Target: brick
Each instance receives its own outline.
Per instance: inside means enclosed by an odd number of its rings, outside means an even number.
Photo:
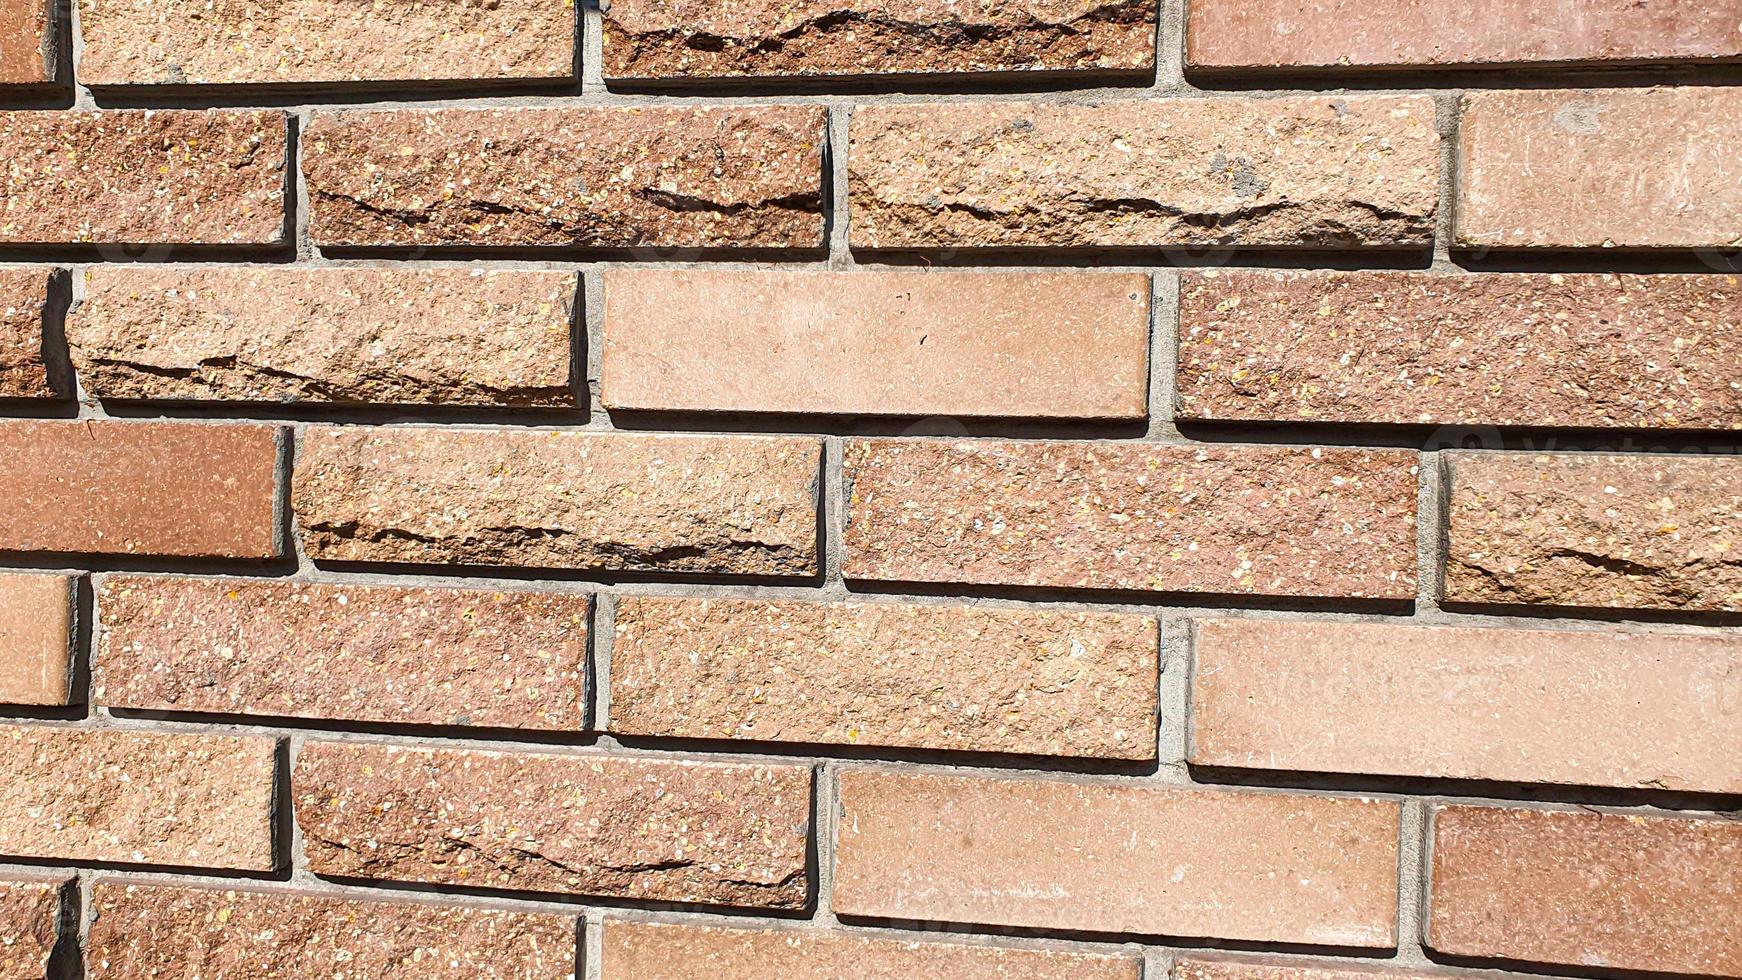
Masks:
[[[0,421],[0,551],[242,558],[270,558],[278,555],[275,500],[279,429],[269,425],[91,420]]]
[[[40,574],[0,575],[0,704],[51,706],[68,704],[71,688],[71,671],[74,580],[68,576]]]
[[[1742,146],[1742,89],[1692,87],[1618,90],[1537,90],[1466,95],[1461,126],[1456,246],[1464,249],[1689,248],[1733,248],[1742,238],[1742,190],[1728,173]]]
[[[1742,460],[1732,457],[1447,453],[1451,483],[1445,597],[1450,602],[1609,608],[1742,611],[1742,569],[1733,550],[1742,539]]]
[[[0,878],[0,980],[37,980],[52,975],[49,962],[59,938],[63,895],[71,879],[42,877],[8,877]]]
[[[821,249],[825,243],[821,186],[827,110],[822,105],[724,108],[616,108],[588,107],[317,112],[303,140],[303,167],[312,209],[310,235],[316,245],[332,247],[484,247]]]
[[[1442,806],[1433,813],[1430,895],[1424,940],[1430,948],[1450,955],[1692,975],[1742,976],[1742,823],[1724,820],[1666,818],[1578,811],[1543,811],[1474,806]]]
[[[844,454],[849,504],[844,573],[857,580],[1254,595],[1405,599],[1416,595],[1416,453],[1399,451],[1085,443],[874,439],[849,441]]]
[[[153,711],[272,716],[382,723],[577,731],[586,726],[585,672],[590,596],[571,594],[331,585],[225,579],[110,576],[102,581],[97,599],[103,626],[95,668],[94,697],[100,705]]]
[[[1452,972],[1435,969],[1387,969],[1331,962],[1313,962],[1272,957],[1268,958],[1213,960],[1193,958],[1175,958],[1170,980],[1428,980],[1432,978],[1453,976]]]
[[[850,160],[852,246],[870,249],[1053,247],[1427,248],[1432,241],[1438,192],[1439,146],[1433,102],[1426,97],[1337,97],[1258,99],[1241,98],[1131,101],[1097,104],[1009,102],[865,106],[853,112]]]
[[[270,738],[9,726],[0,728],[0,855],[38,859],[159,865],[264,872],[276,869],[272,829],[277,742]]]
[[[71,392],[58,392],[44,360],[44,330],[49,301],[49,286],[53,271],[37,268],[0,269],[0,399],[19,398],[50,398]]]
[[[0,173],[0,245],[277,245],[285,242],[285,169],[288,132],[285,113],[279,111],[161,110],[0,111],[0,144],[8,148],[8,167]]]
[[[1149,277],[1123,274],[814,273],[615,269],[606,272],[602,399],[611,410],[848,414],[861,415],[1143,419],[1147,416]]]
[[[822,445],[813,438],[645,435],[519,430],[469,431],[429,428],[313,427],[302,438],[293,498],[306,550],[317,561],[449,563],[624,571],[661,571],[790,576],[816,571],[816,499]]]
[[[1742,387],[1732,377],[1742,355],[1742,284],[1734,276],[1526,274],[1439,275],[1408,272],[1210,272],[1182,274],[1178,418],[1244,422],[1274,421],[1718,429],[1742,429]]]
[[[808,899],[807,852],[812,779],[808,766],[695,763],[601,756],[406,749],[389,746],[315,742],[303,747],[292,781],[310,870],[328,876],[737,906],[797,909]]]
[[[87,392],[107,399],[355,402],[487,406],[572,406],[570,329],[577,294],[573,273],[517,270],[142,266],[97,266],[87,273],[86,299],[67,320],[72,359]]]
[[[48,0],[6,0],[0,7],[0,85],[34,86],[54,81],[56,66],[56,41],[54,33],[52,5]]]
[[[611,667],[611,731],[626,735],[899,747],[1127,759],[1155,759],[1158,628],[1153,618],[1126,615],[1011,611],[952,606],[621,597],[616,605]]]
[[[1742,642],[1726,636],[1402,626],[1339,622],[1206,620],[1195,623],[1190,762],[1203,766],[1592,785],[1719,793],[1742,793],[1742,730],[1733,719],[1742,702]]]
[[[91,903],[95,914],[86,945],[87,974],[94,980],[122,980],[139,977],[419,977],[428,980],[571,980],[576,976],[576,915],[349,899],[335,895],[278,890],[229,890],[149,884],[105,877],[94,885]]]
[[[848,770],[841,774],[834,907],[841,916],[1351,947],[1392,947],[1396,941],[1396,874],[1400,806],[1394,801],[1015,779]]]

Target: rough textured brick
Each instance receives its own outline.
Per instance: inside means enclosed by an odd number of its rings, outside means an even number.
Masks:
[[[1730,170],[1742,146],[1742,90],[1730,88],[1659,88],[1630,90],[1543,90],[1477,93],[1465,97],[1461,129],[1456,245],[1467,249],[1734,247],[1742,243],[1742,190]]]
[[[266,558],[278,555],[275,498],[279,429],[269,425],[88,420],[0,421],[0,551],[19,551],[250,558]]]
[[[800,908],[808,898],[807,841],[811,802],[811,776],[808,766],[701,763],[568,755],[418,749],[316,742],[302,748],[292,785],[310,868],[321,875],[739,906]]]
[[[277,743],[271,738],[172,734],[51,727],[0,727],[0,855],[80,861],[131,863],[269,872],[276,867],[271,826]]]
[[[583,728],[589,596],[569,594],[304,584],[284,582],[123,576],[104,579],[97,598],[103,627],[95,668],[94,699],[101,704],[132,709],[330,719],[363,722],[564,730]]]
[[[87,392],[114,399],[294,401],[530,406],[572,405],[570,326],[576,294],[575,276],[566,272],[448,269],[97,266],[87,273],[86,300],[68,318],[67,333],[73,361]]]
[[[951,606],[624,597],[617,601],[611,664],[611,730],[628,735],[885,746],[1130,759],[1154,759],[1158,629],[1152,618],[1127,615],[1010,611]]]
[[[1261,595],[1404,599],[1416,595],[1416,455],[1412,452],[1254,447],[1189,447],[1152,444],[912,440],[851,440],[844,451],[849,502],[844,569],[848,579]]]
[[[1471,806],[1438,807],[1433,816],[1431,884],[1425,940],[1430,948],[1453,955],[1692,975],[1742,976],[1742,822],[1669,818],[1589,812],[1541,811]]]
[[[0,398],[48,398],[57,395],[44,359],[44,324],[51,272],[38,268],[0,269]]]
[[[69,700],[73,614],[73,579],[61,575],[11,574],[0,576],[0,704],[65,705]]]
[[[1140,419],[1147,414],[1149,277],[1123,274],[813,273],[616,269],[606,272],[602,399],[612,409],[651,410]]]
[[[1327,961],[1316,962],[1270,957],[1256,957],[1239,959],[1221,959],[1175,958],[1170,980],[1430,980],[1451,975],[1449,971],[1430,969],[1405,970],[1392,968],[1378,968]]]
[[[1594,785],[1721,793],[1742,793],[1742,727],[1734,721],[1742,702],[1742,640],[1726,637],[1639,633],[1422,627],[1356,623],[1210,620],[1195,624],[1190,762],[1208,766]]]
[[[0,85],[38,85],[53,81],[55,72],[56,46],[53,29],[52,4],[47,0],[7,0],[0,4]]]
[[[1396,802],[1311,796],[850,770],[841,774],[834,909],[843,916],[1358,947],[1390,947],[1395,943],[1397,846],[1400,808]]]
[[[0,878],[0,980],[38,980],[51,975],[49,961],[60,935],[59,927],[62,905],[62,894],[68,883],[67,879],[43,877],[8,877]]]
[[[316,245],[361,247],[456,246],[464,247],[821,248],[825,242],[821,190],[826,111],[821,105],[729,108],[603,108],[591,107],[318,112],[303,138],[303,164],[312,210],[310,234]]]
[[[307,551],[317,560],[473,564],[587,569],[785,575],[809,575],[816,567],[816,499],[821,447],[817,439],[714,436],[639,435],[515,430],[459,431],[448,429],[315,427],[302,438],[295,476],[295,507]]]
[[[0,111],[0,144],[8,148],[8,166],[0,171],[0,244],[276,245],[285,240],[285,168],[288,133],[285,113],[277,111],[161,110]]]
[[[1526,455],[1448,453],[1451,483],[1445,598],[1461,602],[1687,610],[1742,611],[1742,566],[1737,550],[1742,544],[1742,460],[1729,456],[1700,457],[1637,455]]]
[[[1433,102],[1425,97],[1341,97],[1133,101],[1089,105],[1065,103],[973,103],[863,106],[852,113],[850,167],[852,244],[864,248],[1060,247],[1253,247],[1264,248],[1427,247],[1432,239],[1436,207],[1439,144]]]
[[[1734,276],[1525,274],[1442,275],[1407,272],[1279,272],[1211,271],[1181,277],[1179,418],[1221,420],[1742,429],[1742,390],[1733,367],[1742,360],[1742,282]]]

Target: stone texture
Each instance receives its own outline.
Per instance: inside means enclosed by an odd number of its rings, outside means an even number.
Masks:
[[[292,782],[310,869],[319,875],[719,905],[797,909],[808,899],[807,846],[811,804],[811,774],[808,766],[683,762],[601,756],[406,749],[389,746],[313,742],[303,747]]]
[[[613,269],[606,272],[602,400],[611,409],[923,416],[1143,419],[1147,414],[1150,284],[1146,275],[1063,273],[770,272]]]
[[[47,0],[5,0],[0,6],[0,85],[40,85],[54,80],[56,51],[52,17],[52,4]]]
[[[284,112],[218,109],[156,110],[0,111],[0,144],[8,148],[7,166],[0,170],[0,244],[191,245],[278,245],[285,240],[285,170],[288,129]]]
[[[72,642],[74,580],[68,576],[41,574],[9,574],[0,577],[0,704],[51,706],[65,705],[69,701]]]
[[[1315,962],[1276,958],[1220,959],[1176,958],[1169,976],[1172,980],[1427,980],[1457,976],[1450,971],[1435,969],[1415,969],[1411,970],[1378,968],[1329,961]]]
[[[113,399],[357,402],[489,406],[572,406],[570,332],[577,292],[574,274],[556,271],[174,266],[96,266],[87,273],[86,298],[67,320],[72,359],[87,392]]]
[[[1431,886],[1424,939],[1429,948],[1453,955],[1674,974],[1742,977],[1742,823],[1731,820],[1678,819],[1581,811],[1549,811],[1444,805],[1433,812]]]
[[[567,431],[498,430],[474,431],[428,428],[313,427],[303,435],[295,475],[295,508],[306,549],[315,560],[414,563],[450,563],[557,568],[796,576],[816,570],[816,505],[821,446],[815,438],[602,434]]]
[[[1732,456],[1570,455],[1525,455],[1447,453],[1451,480],[1445,597],[1448,601],[1581,607],[1740,611],[1742,602],[1742,461]]]
[[[1433,102],[1427,97],[1333,97],[1276,99],[1227,98],[1103,103],[973,103],[864,106],[853,112],[850,160],[851,240],[857,249],[1074,247],[1427,248],[1432,240],[1438,196],[1439,146]]]
[[[279,555],[275,506],[279,429],[270,425],[104,420],[8,420],[0,423],[0,551],[18,551],[240,558],[267,558]]]
[[[50,976],[49,961],[58,940],[63,891],[69,883],[67,879],[41,877],[31,878],[9,876],[0,879],[0,980],[38,980]]]
[[[1616,90],[1546,90],[1481,92],[1465,96],[1461,127],[1456,246],[1469,249],[1631,248],[1734,248],[1742,244],[1742,191],[1731,169],[1742,148],[1742,89],[1689,87]]]
[[[1399,805],[1392,801],[1018,779],[899,773],[852,769],[841,773],[834,906],[840,915],[1000,926],[1389,949],[1396,942]]]
[[[1742,703],[1742,641],[1729,636],[1402,626],[1340,622],[1206,620],[1195,623],[1190,763],[1221,767],[1590,785],[1717,793],[1742,793],[1742,727],[1735,720]]]
[[[156,711],[293,717],[380,723],[578,731],[586,725],[585,682],[590,596],[571,594],[331,585],[225,579],[114,576],[103,579],[97,597],[103,628],[95,664],[94,698],[100,705]]]
[[[261,872],[275,870],[272,821],[277,742],[272,738],[9,726],[0,728],[0,855],[71,861],[165,865]]]
[[[1526,274],[1439,275],[1409,272],[1281,272],[1213,271],[1182,274],[1178,418],[1211,420],[1729,429],[1742,429],[1742,390],[1734,366],[1742,360],[1742,283],[1735,276]]]
[[[825,244],[821,186],[827,110],[821,106],[753,106],[725,108],[614,108],[588,107],[317,112],[303,139],[303,167],[312,211],[310,233],[315,245],[333,247],[484,247],[821,249]]]
[[[57,395],[44,360],[44,325],[51,271],[38,268],[0,269],[0,399],[17,398],[51,398]]]
[[[626,735],[898,747],[1127,759],[1155,759],[1158,627],[1152,618],[1127,615],[996,610],[951,606],[625,597],[617,599],[611,663],[611,731]]]
[[[875,439],[849,441],[844,452],[849,503],[843,569],[848,579],[1222,594],[1402,599],[1415,597],[1417,455],[1404,451],[1090,443]]]

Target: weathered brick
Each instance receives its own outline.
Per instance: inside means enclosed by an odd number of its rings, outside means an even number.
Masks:
[[[589,596],[572,594],[330,585],[266,581],[121,576],[104,578],[97,597],[103,629],[95,665],[94,698],[101,705],[156,711],[275,716],[405,724],[471,726],[575,731],[584,727]]]
[[[849,502],[844,571],[850,579],[1258,595],[1407,599],[1416,595],[1416,453],[1401,451],[1096,443],[912,440],[852,440],[844,450]]]
[[[853,112],[850,160],[851,239],[858,248],[1089,247],[1426,248],[1432,241],[1438,193],[1439,147],[1433,102],[1427,97],[1336,97],[1257,100],[1240,98],[1116,102],[1093,105],[1066,103],[970,103],[866,106]]]
[[[63,893],[70,882],[65,878],[9,876],[0,879],[0,980],[39,980],[52,974],[49,967],[50,958],[59,939]]]
[[[0,145],[7,146],[8,166],[0,171],[0,244],[184,245],[276,245],[285,241],[285,169],[288,132],[285,113],[277,111],[161,110],[0,111]]]
[[[55,80],[56,42],[53,25],[52,3],[47,0],[7,0],[0,4],[0,85],[39,85]]]
[[[841,915],[1060,930],[1079,930],[1355,947],[1391,947],[1396,941],[1396,873],[1400,806],[1394,801],[996,778],[849,770],[841,774],[834,907]]]
[[[1742,566],[1735,554],[1742,537],[1742,460],[1729,456],[1694,457],[1649,455],[1452,453],[1448,455],[1451,482],[1445,598],[1453,602],[1728,611],[1742,610]]]
[[[1444,970],[1379,968],[1328,961],[1320,962],[1276,958],[1206,959],[1192,958],[1176,958],[1170,975],[1173,980],[1429,980],[1436,977],[1451,977],[1453,973]]]
[[[816,569],[816,495],[821,453],[820,441],[811,438],[645,435],[515,430],[469,431],[430,428],[314,427],[302,437],[295,475],[295,507],[306,548],[315,560],[500,565],[587,569],[805,576]]]
[[[303,139],[303,165],[312,211],[310,233],[316,245],[348,247],[460,246],[487,247],[820,249],[824,244],[821,186],[827,110],[819,105],[727,108],[611,108],[589,107],[318,112]]]
[[[279,555],[275,504],[279,430],[269,425],[90,420],[12,420],[0,422],[0,551],[20,551],[248,558],[267,558]]]
[[[800,908],[808,899],[807,848],[812,779],[808,766],[684,762],[600,756],[408,749],[387,746],[313,742],[302,748],[292,786],[311,870],[320,875],[738,906]]]
[[[63,393],[56,391],[44,359],[44,329],[51,272],[38,268],[0,269],[0,398],[50,398]]]
[[[1431,880],[1425,941],[1430,948],[1451,955],[1690,975],[1742,977],[1742,823],[1723,820],[1665,818],[1580,811],[1544,811],[1475,806],[1443,806],[1433,814]]]
[[[1366,623],[1210,620],[1195,623],[1190,762],[1223,767],[1596,785],[1721,793],[1742,793],[1742,728],[1733,720],[1742,704],[1742,641],[1726,637],[1618,632],[1413,627]]]
[[[1742,240],[1742,190],[1730,170],[1742,147],[1742,89],[1694,87],[1617,90],[1541,90],[1476,93],[1465,97],[1461,130],[1456,245],[1468,249],[1733,247]]]
[[[952,606],[624,597],[617,600],[611,664],[611,731],[629,735],[882,746],[1129,759],[1154,759],[1158,629],[1153,618],[1110,614],[1011,611]]]
[[[1147,276],[1121,274],[815,273],[616,269],[606,272],[602,399],[611,409],[685,411],[1141,419],[1147,416],[1149,285]]]
[[[570,333],[577,284],[572,273],[516,270],[137,266],[97,266],[87,273],[86,299],[67,320],[72,359],[87,392],[107,399],[289,401],[528,406],[572,405]]]
[[[74,580],[66,576],[40,574],[0,575],[0,703],[47,706],[67,704],[69,698],[73,618],[72,605]]]
[[[181,866],[251,871],[275,869],[272,822],[277,743],[271,738],[10,726],[0,728],[0,855],[67,860]]]

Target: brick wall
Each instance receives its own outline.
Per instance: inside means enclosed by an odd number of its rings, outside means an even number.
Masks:
[[[1511,971],[1579,978],[1742,977],[1742,0],[1161,0],[641,0],[348,5],[322,0],[0,0],[0,978],[1002,978],[1006,980],[1377,980]]]

